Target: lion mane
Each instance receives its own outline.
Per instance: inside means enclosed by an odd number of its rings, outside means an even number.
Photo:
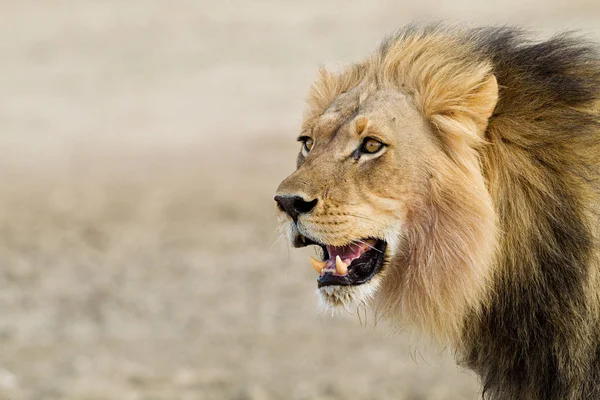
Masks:
[[[377,309],[404,323],[410,323],[455,347],[459,363],[479,373],[485,397],[508,399],[600,399],[600,58],[595,46],[572,34],[562,34],[545,41],[532,41],[521,30],[510,28],[459,29],[433,25],[408,27],[384,41],[376,54],[338,74],[323,70],[309,95],[307,121],[326,110],[336,97],[358,86],[392,87],[410,95],[419,110],[443,139],[444,150],[453,165],[440,165],[440,175],[453,168],[443,186],[433,188],[429,205],[422,215],[409,216],[422,224],[407,237],[405,263],[414,268],[398,268],[388,274],[376,302]]]

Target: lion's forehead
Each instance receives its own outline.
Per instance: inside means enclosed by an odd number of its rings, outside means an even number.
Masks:
[[[427,125],[424,121],[424,117],[415,105],[411,96],[400,90],[387,90],[355,93],[350,97],[345,93],[334,99],[330,107],[321,114],[305,121],[304,125],[306,129],[318,139],[323,138],[329,138],[345,127],[349,126],[351,122],[362,118],[370,122],[371,127],[382,128],[386,126],[405,127],[415,129],[426,129]]]

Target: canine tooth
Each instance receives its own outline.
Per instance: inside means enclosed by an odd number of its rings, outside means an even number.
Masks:
[[[339,255],[337,255],[336,258],[336,272],[340,275],[346,275],[348,271],[348,265],[344,263],[341,259]]]
[[[320,275],[322,271],[326,264],[327,263],[323,261],[319,261],[312,257],[309,257],[309,260],[313,268],[314,268]]]

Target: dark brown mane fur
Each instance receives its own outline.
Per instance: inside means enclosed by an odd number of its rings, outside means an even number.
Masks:
[[[429,114],[458,119],[461,112],[470,107],[467,94],[458,105],[453,95],[457,82],[488,68],[498,83],[498,102],[482,133],[483,144],[471,139],[496,213],[498,233],[496,258],[493,263],[490,296],[481,297],[480,306],[464,316],[457,346],[457,356],[462,364],[476,371],[481,376],[484,397],[499,399],[600,399],[600,57],[596,46],[572,34],[560,34],[546,41],[532,41],[521,30],[510,28],[484,28],[464,30],[433,25],[408,27],[384,42],[375,58],[382,60],[379,75],[400,82],[400,88],[430,101],[420,108],[440,131],[448,131]],[[418,70],[430,68],[413,87],[403,83],[412,81],[404,77],[416,65]],[[446,109],[431,111],[434,98],[448,98]],[[354,69],[354,75],[366,75],[359,66]],[[467,157],[453,157],[461,164]],[[453,65],[452,69],[445,68],[445,63]],[[423,95],[428,89],[432,95]]]
[[[494,281],[495,296],[484,308],[483,315],[465,319],[464,333],[469,345],[462,363],[478,372],[483,380],[484,392],[492,398],[528,399],[600,399],[600,347],[598,257],[600,150],[600,60],[595,47],[570,35],[561,35],[544,42],[532,43],[519,31],[504,28],[475,30],[468,34],[481,56],[491,60],[500,88],[498,103],[489,123],[485,138],[491,143],[481,151],[484,174],[488,181],[501,225],[499,274]]]

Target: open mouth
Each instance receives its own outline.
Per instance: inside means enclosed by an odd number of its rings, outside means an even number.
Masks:
[[[293,244],[297,247],[302,247],[310,245],[318,245],[322,250],[322,260],[317,260],[311,257],[310,261],[314,269],[320,274],[317,280],[319,288],[327,286],[346,286],[359,285],[369,281],[378,273],[382,270],[386,262],[386,255],[387,243],[379,239],[365,239],[354,242],[344,246],[331,246],[319,243],[303,236],[298,236]]]

